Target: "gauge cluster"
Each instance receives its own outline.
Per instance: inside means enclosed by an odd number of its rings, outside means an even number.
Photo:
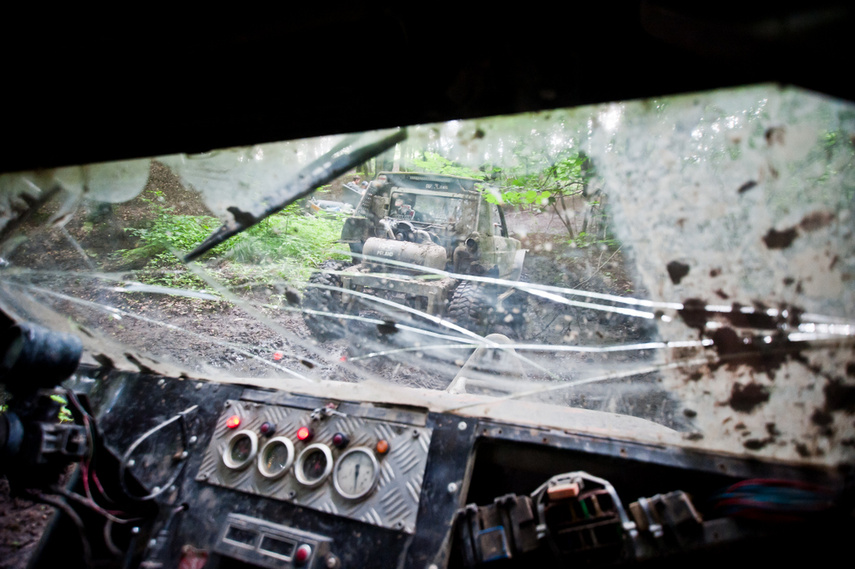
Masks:
[[[386,409],[348,403],[319,405],[316,399],[290,399],[287,404],[279,404],[275,398],[266,399],[255,391],[248,400],[228,400],[219,418],[196,479],[202,482],[291,503],[377,526],[414,533],[419,503],[432,432],[423,413]]]

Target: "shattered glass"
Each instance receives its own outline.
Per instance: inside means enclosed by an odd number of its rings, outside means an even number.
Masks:
[[[303,390],[332,398],[388,400],[566,430],[581,430],[807,463],[838,464],[855,458],[855,272],[853,202],[855,191],[855,106],[793,88],[763,85],[707,93],[406,128],[402,130],[259,145],[252,147],[0,176],[0,302],[8,315],[81,336],[87,364],[158,374],[243,383],[272,389]],[[415,294],[374,295],[371,289],[340,289],[349,264],[371,256],[343,242],[334,247],[338,264],[294,254],[253,255],[252,236],[233,248],[184,261],[191,247],[135,256],[141,237],[165,221],[208,219],[207,234],[228,228],[230,239],[251,226],[266,222],[286,240],[310,250],[310,238],[279,211],[317,187],[333,193],[356,172],[427,170],[427,156],[440,156],[447,173],[480,175],[476,187],[487,201],[504,203],[504,222],[482,207],[476,246],[500,249],[501,223],[526,252],[522,269],[508,279],[486,270],[463,273],[411,260],[385,263],[377,278],[446,282],[449,292],[468,285],[477,299],[489,298],[490,326],[473,327]],[[458,215],[462,201],[403,191],[388,203],[362,203],[357,212],[385,212],[389,219],[422,221],[420,240],[442,247],[429,224]],[[338,324],[338,338],[319,338],[307,328],[305,316]],[[583,180],[562,186],[562,167],[584,158]],[[350,302],[309,306],[312,289]],[[316,270],[314,282],[293,267]],[[415,219],[421,210],[432,213],[430,221]]]

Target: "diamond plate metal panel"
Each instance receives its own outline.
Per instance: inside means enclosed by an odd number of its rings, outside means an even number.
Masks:
[[[417,530],[415,526],[432,432],[430,428],[352,415],[316,413],[314,419],[309,409],[247,401],[228,401],[218,422],[196,478],[199,481],[277,500],[382,527],[412,534]],[[245,469],[233,470],[226,466],[222,458],[231,437],[238,431],[249,430],[258,436],[260,453],[268,439],[259,430],[265,422],[275,425],[275,436],[289,438],[294,444],[297,457],[310,444],[320,443],[329,446],[333,457],[333,472],[317,487],[309,488],[300,483],[294,475],[294,464],[282,478],[272,479],[264,477],[258,469],[256,456]],[[355,500],[343,497],[334,489],[333,476],[339,458],[345,450],[357,447],[372,449],[381,438],[389,442],[389,451],[384,455],[373,453],[380,463],[376,487],[365,497]],[[315,434],[309,442],[297,441],[296,432],[302,426],[310,426]],[[346,449],[338,449],[332,443],[333,436],[339,432],[346,434],[350,441]],[[240,428],[232,430],[225,426],[226,418],[237,414],[241,419]]]

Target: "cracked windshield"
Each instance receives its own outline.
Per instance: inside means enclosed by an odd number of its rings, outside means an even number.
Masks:
[[[3,175],[0,179],[2,254],[0,301],[8,314],[78,335],[86,348],[85,363],[120,369],[233,382],[285,390],[317,385],[332,398],[372,393],[486,417],[512,407],[533,422],[561,428],[570,414],[599,411],[603,425],[620,425],[621,414],[644,420],[648,426],[625,436],[670,438],[686,445],[825,465],[853,458],[855,275],[853,220],[855,110],[852,105],[791,88],[763,85],[731,90],[268,144],[183,155]]]

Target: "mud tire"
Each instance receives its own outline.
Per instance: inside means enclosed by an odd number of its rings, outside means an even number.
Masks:
[[[458,325],[480,335],[489,334],[495,323],[495,303],[496,295],[491,293],[492,286],[469,281],[465,281],[456,288],[449,303],[447,311],[448,318]]]
[[[346,329],[345,324],[341,319],[325,316],[311,314],[304,312],[303,319],[312,336],[319,341],[329,341],[339,339],[345,336]],[[318,311],[332,313],[341,313],[343,306],[340,292],[309,286],[303,296],[302,307]],[[322,271],[313,272],[308,281],[310,285],[321,285],[331,287],[341,287],[342,283],[339,275],[333,274],[327,271],[339,271],[344,268],[344,264],[334,261],[325,261],[321,267]]]

